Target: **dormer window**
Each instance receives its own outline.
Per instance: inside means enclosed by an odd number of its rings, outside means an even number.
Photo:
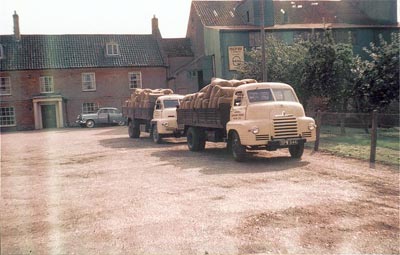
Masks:
[[[119,55],[119,45],[116,43],[107,43],[106,46],[106,55],[109,56],[115,56]]]
[[[4,57],[4,53],[3,46],[4,45],[0,44],[0,59],[3,59]]]

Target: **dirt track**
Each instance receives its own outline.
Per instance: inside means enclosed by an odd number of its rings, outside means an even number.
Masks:
[[[306,151],[302,161],[290,160],[287,151],[259,153],[244,163],[235,163],[224,149],[224,145],[207,143],[206,151],[198,153],[189,152],[184,141],[172,139],[166,144],[156,145],[147,138],[133,140],[128,138],[126,127],[88,129],[68,129],[1,134],[1,254],[196,254],[313,253],[317,254],[358,253],[368,254],[372,253],[399,254],[399,169],[378,164],[373,169],[365,162]]]

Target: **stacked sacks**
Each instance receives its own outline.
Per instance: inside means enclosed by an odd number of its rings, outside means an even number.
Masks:
[[[256,83],[257,81],[253,79],[235,80],[227,80],[216,78],[208,85],[203,88],[198,92],[193,94],[189,94],[184,97],[180,105],[180,109],[200,109],[215,108],[219,108],[221,104],[229,104],[231,103],[235,88],[241,85],[251,83]]]
[[[151,89],[143,89],[137,88],[132,91],[131,98],[125,101],[125,106],[129,107],[138,108],[153,108],[156,101],[159,96],[173,94],[173,91],[170,89],[157,89],[153,90]]]

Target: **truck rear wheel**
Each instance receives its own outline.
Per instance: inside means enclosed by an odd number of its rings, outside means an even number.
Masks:
[[[152,126],[152,133],[151,131],[152,135],[153,141],[158,144],[161,144],[162,142],[162,134],[161,136],[158,132],[157,126],[156,124]]]
[[[187,131],[187,141],[188,147],[190,151],[199,151],[204,150],[206,141],[204,131],[201,129],[193,127],[190,127]]]
[[[300,143],[302,144],[294,145],[290,146],[289,149],[290,154],[292,158],[299,159],[302,157],[304,150],[304,143]]]
[[[129,137],[132,138],[139,138],[140,136],[140,126],[138,121],[134,120],[130,121],[129,120],[128,129]]]
[[[241,144],[239,135],[238,134],[236,131],[234,131],[231,136],[231,142],[230,140],[232,154],[235,160],[236,161],[241,162],[245,160],[246,156],[246,147]]]

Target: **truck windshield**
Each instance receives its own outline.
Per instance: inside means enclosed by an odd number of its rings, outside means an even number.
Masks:
[[[250,103],[259,102],[273,101],[273,99],[272,94],[270,89],[258,89],[254,90],[251,90],[247,91],[248,98]]]
[[[176,99],[172,100],[164,100],[164,108],[175,108],[179,105],[179,101]]]
[[[273,93],[275,97],[276,101],[284,101],[297,102],[297,100],[292,90],[288,89],[272,89]]]

